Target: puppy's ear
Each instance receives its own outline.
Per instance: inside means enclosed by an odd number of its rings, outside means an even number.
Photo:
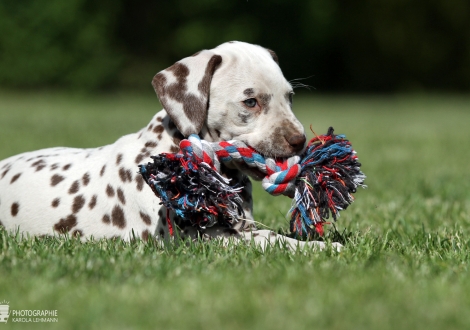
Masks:
[[[272,50],[268,48],[265,48],[270,54],[275,62],[279,65],[279,60],[277,54]]]
[[[216,69],[222,60],[222,56],[214,54],[212,51],[203,50],[190,57],[185,58],[177,62],[170,67],[158,73],[152,80],[152,84],[164,108],[180,132],[186,137],[190,135],[199,133],[205,121],[209,102],[209,94],[212,77]]]

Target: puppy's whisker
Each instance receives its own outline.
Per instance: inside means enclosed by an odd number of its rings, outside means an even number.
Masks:
[[[299,82],[301,80],[305,80],[310,78],[314,76],[315,75],[313,75],[303,78],[296,78],[289,81],[289,82],[294,89],[301,88],[305,88],[309,90],[311,89],[315,89],[315,88],[309,85]]]
[[[300,83],[296,83],[298,84],[291,84],[291,86],[295,89],[301,88],[305,88],[309,90],[314,89],[315,89],[315,88],[309,85],[304,84]]]
[[[305,80],[310,78],[314,76],[315,75],[312,75],[307,77],[301,78],[295,78],[289,81],[289,83],[294,82],[301,80]]]

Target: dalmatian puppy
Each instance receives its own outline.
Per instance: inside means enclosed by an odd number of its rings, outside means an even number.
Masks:
[[[275,53],[263,47],[242,42],[227,42],[211,50],[204,50],[177,62],[154,77],[152,84],[164,108],[154,116],[148,125],[136,133],[123,136],[112,144],[93,149],[80,149],[59,147],[29,152],[14,156],[0,162],[0,224],[10,231],[18,231],[32,235],[50,235],[68,233],[83,238],[119,237],[127,241],[138,235],[145,240],[152,236],[168,238],[167,212],[137,172],[139,164],[151,161],[150,156],[166,152],[177,152],[179,141],[193,133],[208,141],[241,140],[266,156],[288,157],[302,152],[306,141],[303,127],[291,111],[293,89],[283,76]],[[202,232],[190,226],[184,228],[184,223],[171,213],[171,220],[182,237],[226,238],[232,236],[237,241],[252,240],[264,247],[277,241],[294,249],[308,245],[323,248],[323,242],[302,242],[265,230],[257,230],[252,215],[251,181],[238,168],[224,168],[224,175],[243,185],[245,219],[238,219],[232,228],[211,227]],[[256,179],[262,178],[262,174],[252,170],[250,176]]]

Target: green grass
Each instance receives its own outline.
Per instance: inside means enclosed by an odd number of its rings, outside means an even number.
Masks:
[[[180,328],[209,329],[468,329],[470,325],[470,276],[469,272],[470,196],[469,149],[470,96],[324,97],[317,96],[295,100],[295,112],[308,129],[309,124],[320,135],[332,124],[338,133],[345,133],[353,144],[363,165],[369,188],[358,192],[356,202],[344,212],[336,225],[346,239],[345,249],[339,254],[331,251],[290,254],[277,247],[263,253],[249,245],[228,249],[212,243],[159,247],[152,243],[105,240],[85,243],[65,238],[29,239],[21,240],[0,230],[0,300],[9,300],[11,309],[58,309],[59,324],[6,324],[8,328],[175,329]],[[145,125],[160,107],[155,96],[130,95],[86,96],[62,94],[19,94],[2,92],[0,96],[0,159],[24,151],[60,145],[90,147],[111,143],[121,135],[136,131]],[[287,198],[267,196],[255,183],[255,213],[257,220],[274,229],[287,228],[286,212],[291,204]]]

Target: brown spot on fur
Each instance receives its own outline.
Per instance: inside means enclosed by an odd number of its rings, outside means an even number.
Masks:
[[[65,219],[61,218],[59,222],[54,225],[54,230],[60,233],[65,233],[70,231],[73,227],[77,225],[77,219],[75,215],[71,214],[72,215],[68,215]]]
[[[155,128],[153,130],[154,133],[158,134],[164,131],[164,127],[161,125],[157,125],[159,126],[155,126]]]
[[[135,162],[136,164],[140,164],[144,157],[144,155],[142,154],[140,154],[136,156]]]
[[[210,85],[212,78],[213,75],[216,69],[222,61],[222,57],[219,55],[216,55],[212,56],[208,63],[206,67],[205,73],[201,81],[198,85],[198,89],[203,95],[207,96],[209,95]],[[206,106],[207,108],[207,103]]]
[[[250,97],[254,96],[255,93],[253,88],[248,88],[244,90],[243,93],[245,96]]]
[[[44,161],[44,160],[41,159],[31,164],[31,167],[34,167],[39,165],[45,162]]]
[[[72,165],[73,164],[68,164],[66,165],[62,168],[64,171],[65,171],[69,169]]]
[[[148,131],[151,131],[153,129],[154,125],[152,124],[151,123],[148,127]]]
[[[179,147],[178,147],[174,145],[173,144],[170,148],[170,152],[175,153],[177,153],[179,151]]]
[[[93,195],[88,205],[89,208],[92,209],[96,206],[97,202],[97,195]]]
[[[77,229],[73,231],[72,234],[73,237],[83,237],[83,233],[82,230],[79,230]]]
[[[52,164],[50,168],[51,170],[55,170],[56,169],[59,167],[59,164],[55,163],[56,164]]]
[[[110,217],[108,214],[104,214],[106,215],[103,215],[102,219],[103,223],[108,224],[111,222],[111,218]]]
[[[264,110],[265,115],[269,110],[269,104],[271,100],[272,96],[273,95],[269,94],[262,93],[258,95],[258,98],[260,102],[261,106]]]
[[[119,165],[121,163],[123,156],[121,153],[117,155],[116,160],[116,165]]]
[[[111,214],[112,222],[113,225],[118,227],[122,229],[126,226],[126,221],[124,213],[122,208],[121,207],[116,205],[113,209]]]
[[[11,214],[12,216],[16,216],[18,214],[19,210],[19,204],[15,202],[15,204],[14,202],[11,206]]]
[[[145,145],[146,148],[154,148],[159,144],[155,141],[148,141],[150,142],[146,142]]]
[[[73,182],[69,189],[68,193],[71,194],[77,193],[79,191],[80,185],[78,180],[77,180]]]
[[[125,183],[127,181],[131,182],[132,180],[132,174],[130,170],[127,170],[122,167],[119,170],[119,176],[121,180],[121,181]]]
[[[144,230],[142,233],[142,239],[145,241],[147,241],[149,237],[149,233],[150,234],[148,230]]]
[[[46,168],[45,161],[42,159],[41,159],[37,161],[32,164],[31,167],[36,167],[36,172],[42,170],[45,166]],[[39,156],[37,157],[41,157],[43,156]]]
[[[63,176],[56,174],[54,174],[51,178],[51,186],[55,186],[59,183],[65,179]]]
[[[129,170],[126,170],[126,175],[127,181],[131,182],[132,180],[132,174],[131,170],[127,169]]]
[[[151,217],[148,215],[142,212],[139,213],[141,218],[146,225],[151,225]]]
[[[100,176],[103,176],[105,172],[106,166],[107,165],[103,165],[103,166],[100,172]]]
[[[137,183],[136,187],[138,191],[142,191],[144,183],[144,181],[141,175],[137,175],[135,178],[136,183]]]
[[[106,192],[107,196],[111,198],[112,197],[114,197],[115,193],[115,192],[114,188],[110,185],[108,184],[106,188]]]
[[[250,113],[247,111],[243,112],[238,113],[238,117],[240,118],[243,123],[247,123],[249,118],[252,116],[252,113]]]
[[[155,119],[159,122],[162,122],[164,120],[160,117],[158,117]]]
[[[59,203],[60,205],[60,198],[56,198],[52,201],[51,206],[55,208],[58,207]]]
[[[85,173],[82,178],[82,182],[84,186],[87,186],[90,181],[90,175],[89,173]]]
[[[269,103],[272,97],[272,94],[260,93],[262,94],[258,94],[260,95],[258,96],[260,100],[262,105],[265,105]]]
[[[118,172],[119,174],[119,176],[122,182],[126,182],[126,178],[125,169],[122,167],[121,167]]]
[[[11,180],[10,183],[11,184],[15,182],[21,175],[23,173],[19,173],[15,175],[14,175]]]
[[[118,187],[117,192],[117,196],[120,202],[125,205],[126,204],[126,200],[123,192],[120,187],[119,189]]]
[[[7,169],[3,171],[1,178],[2,180],[4,176],[9,172],[10,168],[7,168]]]
[[[83,207],[86,201],[82,194],[80,195],[75,197],[72,206],[72,211],[74,214],[79,212]]]

